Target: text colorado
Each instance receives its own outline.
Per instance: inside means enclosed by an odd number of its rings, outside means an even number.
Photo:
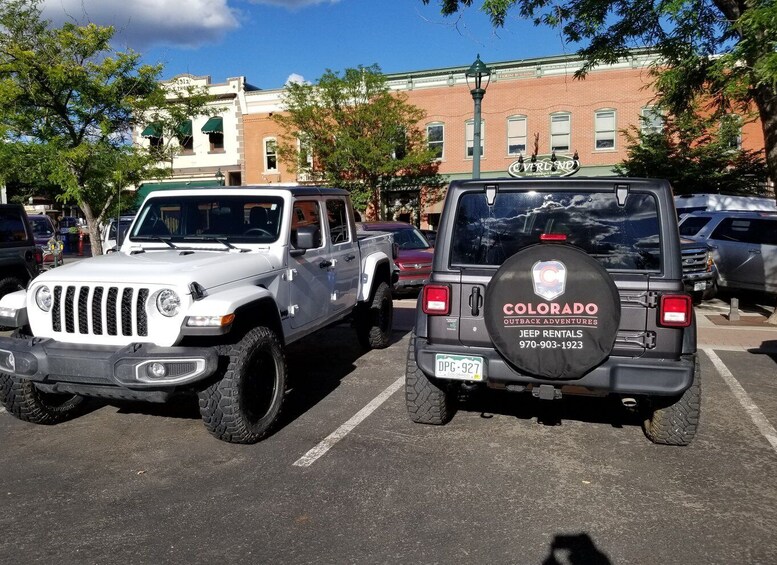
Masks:
[[[505,304],[503,308],[504,314],[509,316],[516,315],[570,315],[574,314],[578,315],[583,314],[592,315],[596,315],[598,311],[598,305],[594,303],[566,303],[562,304],[558,303],[542,303],[536,304],[531,303],[525,303]]]

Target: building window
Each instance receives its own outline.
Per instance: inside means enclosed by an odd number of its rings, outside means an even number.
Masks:
[[[465,125],[466,153],[466,158],[473,158],[474,154],[474,120],[468,120]],[[480,157],[485,157],[484,149],[485,131],[485,122],[481,121]]]
[[[728,114],[721,119],[720,132],[721,139],[727,148],[731,150],[740,150],[742,147],[742,121],[740,117],[734,114]]]
[[[209,136],[210,152],[217,153],[224,152],[223,117],[214,116],[209,118],[201,130],[201,132]]]
[[[568,152],[571,146],[571,113],[551,114],[551,151]]]
[[[526,152],[527,132],[527,118],[524,116],[513,116],[508,118],[507,123],[507,141],[508,155],[518,155]]]
[[[436,159],[441,160],[443,159],[444,151],[444,124],[440,123],[436,123],[427,125],[427,140],[428,148],[433,151]]]
[[[652,106],[641,108],[641,135],[647,135],[661,133],[663,129],[664,123],[663,116],[657,108]]]
[[[277,143],[275,138],[267,138],[264,142],[265,171],[277,171]]]
[[[606,149],[615,149],[616,124],[616,114],[614,110],[600,110],[595,112],[595,147],[597,150]]]
[[[181,148],[181,153],[184,155],[190,155],[194,153],[193,146],[193,141],[192,120],[187,120],[180,124],[177,130],[177,136],[179,144]]]

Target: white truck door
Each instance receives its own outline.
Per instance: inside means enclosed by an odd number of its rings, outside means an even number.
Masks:
[[[329,253],[328,240],[324,237],[319,200],[314,199],[298,199],[293,203],[291,227],[291,248],[294,248],[296,241],[296,229],[301,226],[315,226],[318,230],[318,247],[306,251],[304,255],[289,258],[289,269],[292,274],[290,284],[290,311],[292,328],[300,328],[318,321],[328,315],[331,294],[329,288],[329,268],[332,263]]]
[[[344,197],[332,197],[325,201],[328,229],[327,235],[330,247],[330,254],[333,264],[329,267],[330,305],[330,313],[335,314],[344,309],[352,307],[356,304],[357,299],[360,271],[360,256],[357,240],[352,228],[353,224],[348,215],[349,207]]]

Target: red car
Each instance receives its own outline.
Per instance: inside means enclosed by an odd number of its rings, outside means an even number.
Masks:
[[[399,270],[399,279],[395,286],[395,290],[397,294],[414,290],[418,290],[427,282],[432,271],[433,248],[419,230],[410,224],[402,222],[363,222],[356,225],[359,231],[377,231],[393,233],[395,242],[399,249],[398,256],[395,262]]]

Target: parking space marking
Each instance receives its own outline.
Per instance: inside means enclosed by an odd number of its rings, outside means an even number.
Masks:
[[[731,372],[713,350],[708,348],[703,348],[703,350],[710,359],[718,372],[734,394],[737,399],[751,418],[758,429],[771,445],[774,451],[777,452],[777,431],[771,424]]]
[[[295,466],[304,467],[308,467],[327,452],[333,446],[342,439],[364,420],[398,390],[403,386],[405,377],[403,375],[393,383],[337,429],[299,459],[292,464]]]

